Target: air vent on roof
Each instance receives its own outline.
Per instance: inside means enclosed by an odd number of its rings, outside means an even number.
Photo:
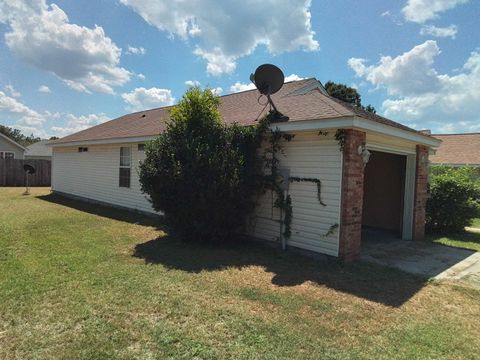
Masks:
[[[275,121],[284,121],[288,120],[288,117],[279,112],[272,100],[271,95],[279,91],[282,87],[284,83],[284,75],[281,69],[274,65],[270,64],[263,64],[256,69],[255,73],[250,75],[250,79],[255,85],[258,90],[261,94],[266,96],[270,105],[270,111],[274,116]]]

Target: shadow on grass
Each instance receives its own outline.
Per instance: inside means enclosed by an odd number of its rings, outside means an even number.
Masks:
[[[228,268],[241,268],[251,266],[261,266],[268,272],[273,273],[272,283],[281,286],[293,286],[309,282],[390,306],[398,307],[407,301],[425,285],[425,279],[397,270],[376,265],[359,262],[343,264],[335,258],[327,257],[312,258],[289,251],[284,251],[247,239],[226,244],[211,244],[184,242],[171,235],[136,245],[132,256],[143,259],[148,264],[160,264],[168,268],[194,273],[205,271],[218,271]],[[39,199],[111,219],[164,229],[160,218],[106,206],[69,198],[54,193],[38,197]]]
[[[408,300],[425,285],[425,279],[400,271],[376,265],[359,262],[348,264],[343,264],[334,258],[330,258],[322,260],[284,251],[252,241],[244,241],[240,243],[225,245],[218,245],[191,243],[185,243],[171,237],[164,237],[136,245],[133,256],[144,259],[147,264],[160,264],[168,268],[196,273],[203,271],[216,271],[231,267],[240,268],[251,266],[261,266],[268,272],[273,273],[272,283],[281,286],[293,286],[308,282],[323,286],[393,307],[399,307]]]
[[[162,225],[163,220],[161,216],[152,215],[118,208],[99,204],[79,199],[76,199],[60,195],[55,193],[52,193],[47,195],[37,196],[38,199],[65,206],[81,211],[100,216],[120,221],[154,227],[157,228]]]
[[[480,232],[474,231],[465,231],[465,232],[453,234],[427,234],[426,237],[427,240],[438,244],[451,247],[467,249],[476,251],[480,251]]]

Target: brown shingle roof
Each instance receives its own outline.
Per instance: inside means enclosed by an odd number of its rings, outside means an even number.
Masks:
[[[444,135],[440,134],[432,136],[443,141],[436,152],[436,154],[430,157],[431,162],[435,164],[470,165],[480,165],[480,133],[468,133],[464,134],[446,134]]]
[[[320,89],[321,85],[315,78],[302,80],[285,83],[281,90],[272,96],[273,101],[280,112],[289,117],[289,122],[319,119],[329,119],[350,116],[357,116],[413,132],[417,131],[379,116],[362,110],[324,94]],[[138,137],[156,136],[165,130],[165,123],[168,118],[168,107],[164,107],[125,115],[113,120],[73,134],[52,142],[54,144],[98,140]],[[268,109],[265,105],[265,98],[259,100],[259,93],[256,89],[223,96],[222,95],[219,109],[223,118],[226,123],[237,123],[243,125],[253,125]]]

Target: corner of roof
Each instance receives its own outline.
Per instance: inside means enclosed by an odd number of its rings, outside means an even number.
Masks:
[[[314,77],[313,77],[302,80],[299,80],[305,82],[305,84],[299,88],[287,94],[286,96],[289,96],[304,95],[314,90],[318,90],[319,91],[324,95],[328,95],[328,94],[323,85],[319,80]],[[298,82],[298,80],[293,81],[287,83],[295,82]]]
[[[15,145],[25,151],[26,149],[26,148],[10,138],[2,133],[0,133],[0,137],[3,138],[9,142]]]

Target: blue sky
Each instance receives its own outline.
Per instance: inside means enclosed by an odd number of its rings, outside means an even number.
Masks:
[[[439,133],[464,132],[480,132],[480,33],[478,25],[480,2],[472,0],[403,0],[396,1],[320,0],[233,0],[229,1],[203,0],[192,1],[106,0],[88,1],[0,0],[0,123],[43,137],[66,135],[130,112],[176,103],[190,84],[209,86],[222,95],[250,88],[249,75],[261,63],[273,63],[282,68],[288,79],[315,77],[323,82],[330,80],[357,87],[364,104],[373,104],[379,113],[404,124],[420,129],[428,128]]]

